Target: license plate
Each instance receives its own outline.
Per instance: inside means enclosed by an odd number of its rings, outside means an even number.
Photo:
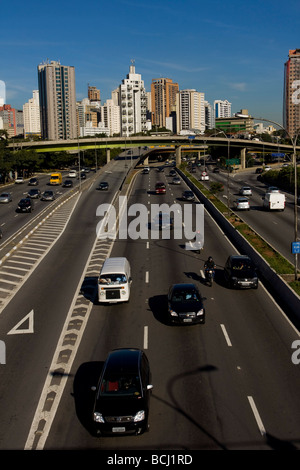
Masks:
[[[125,427],[113,427],[112,430],[112,432],[121,433],[126,431]]]
[[[188,319],[183,319],[183,322],[192,322],[192,319],[186,318]]]

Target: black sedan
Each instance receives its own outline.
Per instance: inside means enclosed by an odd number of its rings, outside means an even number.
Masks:
[[[108,183],[103,181],[104,182],[100,182],[97,188],[99,190],[108,190],[109,186],[109,184]]]
[[[122,435],[133,434],[138,435],[148,430],[148,421],[151,389],[154,387],[151,384],[151,376],[149,363],[146,355],[142,350],[130,348],[131,349],[117,349],[112,351],[108,356],[104,364],[98,385],[96,388],[96,394],[93,412],[93,420],[96,433],[100,435]]]
[[[33,177],[29,179],[28,184],[30,186],[35,186],[39,184],[39,182],[37,178],[35,177]]]
[[[194,191],[188,190],[184,190],[186,191],[183,191],[182,195],[182,199],[186,201],[193,201],[195,200],[195,196],[193,192]]]
[[[22,198],[19,202],[17,208],[17,212],[21,212],[30,213],[34,209],[33,202],[31,199],[32,198],[26,197],[28,198]]]
[[[38,189],[30,189],[27,194],[28,196],[29,197],[35,199],[39,199],[41,196],[41,191]]]
[[[255,267],[252,261],[249,256],[243,255],[230,255],[227,260],[224,269],[224,273],[225,279],[230,287],[235,288],[251,288],[258,289],[258,278]]]
[[[175,284],[170,287],[168,294],[168,316],[171,323],[186,324],[205,323],[205,311],[201,295],[197,287],[191,283],[183,283],[179,284]]]
[[[69,179],[65,180],[62,186],[62,187],[67,188],[73,187],[73,181]]]

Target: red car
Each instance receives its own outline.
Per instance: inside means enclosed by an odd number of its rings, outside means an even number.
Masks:
[[[163,182],[160,182],[156,183],[155,189],[155,193],[158,194],[165,194],[166,192],[166,187],[164,183]]]

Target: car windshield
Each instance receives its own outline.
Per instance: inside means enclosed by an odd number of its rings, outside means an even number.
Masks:
[[[127,282],[126,275],[124,274],[107,274],[105,275],[101,275],[99,279],[99,284],[107,284],[105,285],[112,284],[118,284]]]
[[[100,396],[105,396],[110,397],[122,395],[123,396],[130,396],[141,397],[141,389],[139,377],[133,374],[119,375],[113,375],[107,374],[103,379],[101,385],[99,392],[100,392]]]
[[[196,300],[200,300],[200,298],[196,290],[177,290],[179,291],[175,291],[172,296],[172,302],[191,302]]]
[[[232,268],[234,270],[247,271],[253,269],[253,265],[248,261],[237,261],[233,263]]]

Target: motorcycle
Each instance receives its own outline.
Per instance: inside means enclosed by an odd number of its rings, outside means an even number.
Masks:
[[[205,272],[205,279],[207,283],[211,286],[212,286],[214,277],[214,270],[212,269],[206,269]]]

